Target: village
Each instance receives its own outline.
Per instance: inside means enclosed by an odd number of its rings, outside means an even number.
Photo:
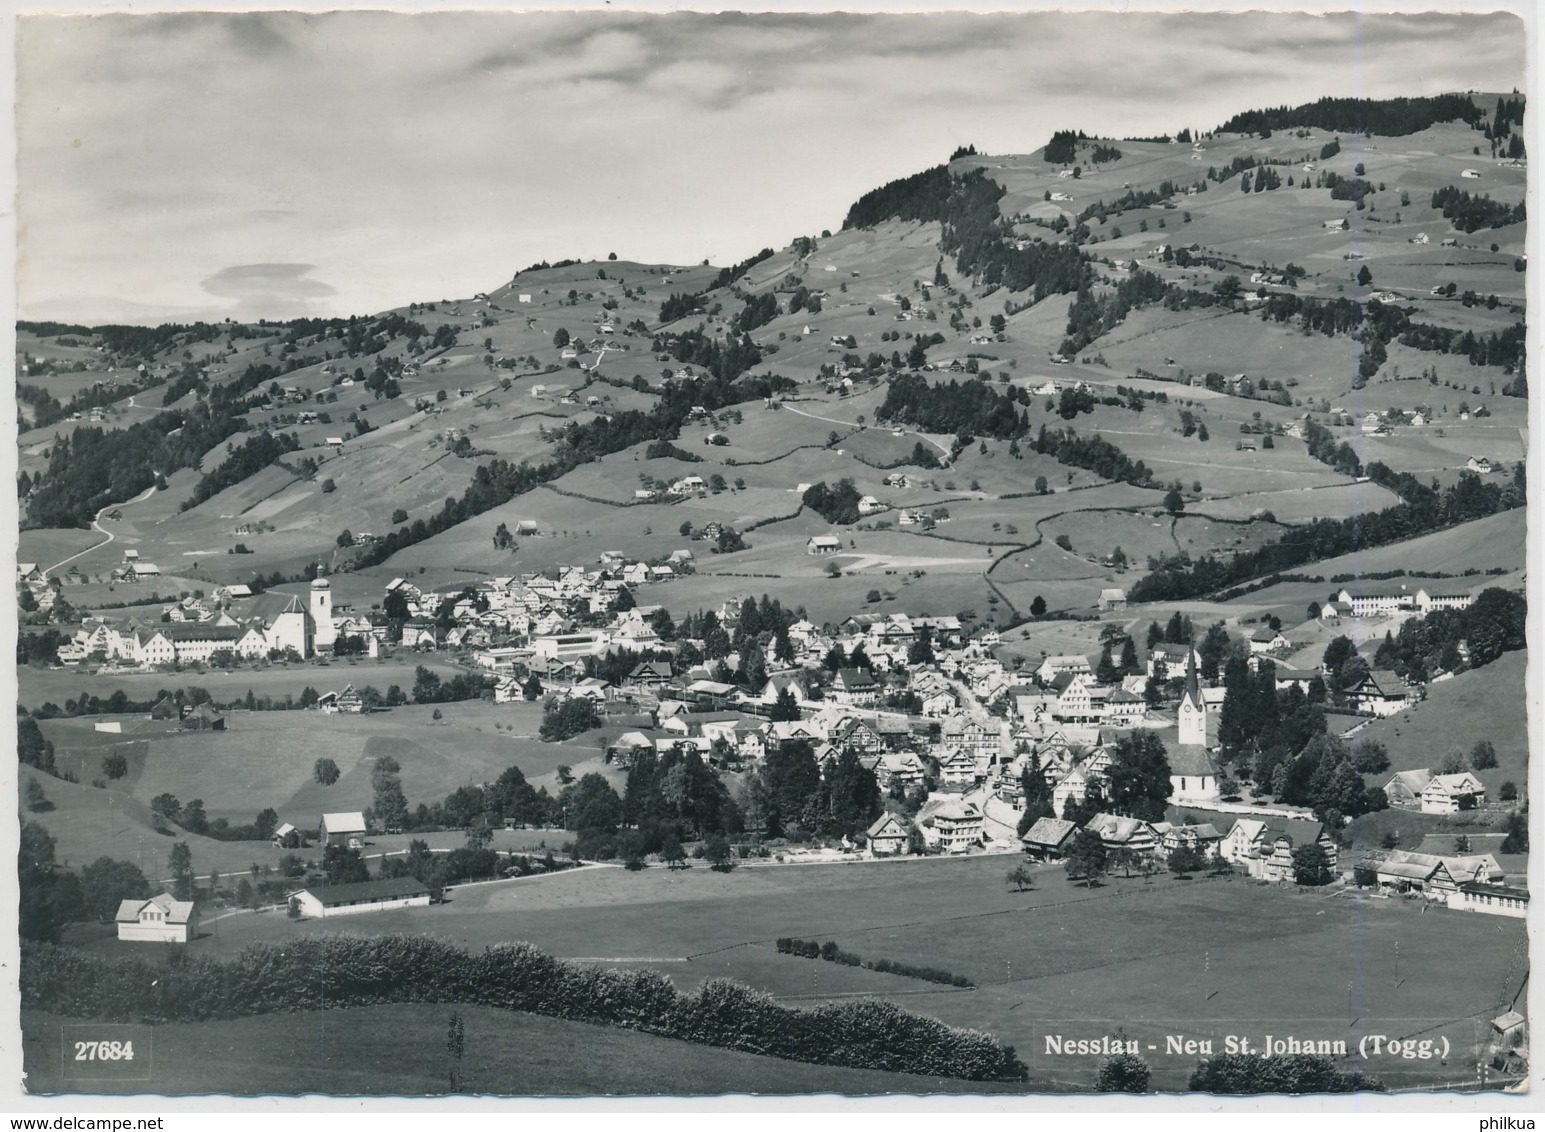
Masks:
[[[92,617],[58,650],[62,664],[108,671],[170,672],[413,654],[449,657],[466,672],[469,692],[497,705],[542,701],[550,715],[578,704],[580,725],[601,728],[599,765],[624,773],[642,756],[691,756],[733,784],[790,744],[807,745],[826,778],[846,753],[874,780],[886,808],[860,835],[783,848],[778,861],[810,862],[994,853],[1060,863],[1089,884],[1107,871],[1220,870],[1287,885],[1342,883],[1495,915],[1524,916],[1528,891],[1487,853],[1432,854],[1387,845],[1350,847],[1340,826],[1358,813],[1391,807],[1450,816],[1487,807],[1486,787],[1469,768],[1400,769],[1354,797],[1348,814],[1327,803],[1285,803],[1281,782],[1243,782],[1223,759],[1222,724],[1233,708],[1224,675],[1245,676],[1240,696],[1264,684],[1283,711],[1329,709],[1335,734],[1353,746],[1366,722],[1405,711],[1452,671],[1413,681],[1375,663],[1380,635],[1435,612],[1465,610],[1477,600],[1474,587],[1397,580],[1341,586],[1302,623],[1195,627],[1178,612],[1147,611],[1146,635],[1120,588],[1100,594],[1101,653],[1000,659],[1001,632],[957,616],[858,613],[825,626],[748,597],[696,617],[693,638],[681,634],[664,602],[677,571],[691,573],[694,553],[685,546],[654,564],[607,552],[592,566],[481,580],[460,589],[432,591],[395,577],[368,611],[337,607],[325,576],[298,593],[230,585],[167,605],[158,623]],[[428,887],[397,877],[322,897],[303,887],[293,894],[304,917],[428,904]],[[1110,807],[1112,765],[1152,736],[1166,776],[1145,814]],[[322,843],[358,847],[383,829],[363,813],[282,814],[274,843],[303,845],[315,828]],[[350,684],[302,696],[300,707],[326,714],[366,714],[409,701]],[[119,938],[144,939],[146,914],[155,917],[165,938],[189,941],[191,906],[169,917],[155,901],[122,911]],[[177,703],[166,697],[149,716],[181,729],[225,730],[228,720],[208,703]],[[1453,660],[1462,668],[1470,658],[1462,640]]]

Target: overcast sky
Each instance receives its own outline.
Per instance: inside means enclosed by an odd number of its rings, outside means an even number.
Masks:
[[[841,223],[846,208],[862,191],[944,160],[958,143],[996,154],[1035,150],[1059,127],[1122,137],[1211,128],[1236,111],[1342,94],[1374,97],[1525,88],[1525,28],[1516,16],[1109,15],[1105,14],[774,16],[465,13],[420,15],[351,13],[22,18],[17,35],[20,212],[19,315],[90,322],[343,315],[489,290],[535,260],[618,256],[649,261],[726,263]]]

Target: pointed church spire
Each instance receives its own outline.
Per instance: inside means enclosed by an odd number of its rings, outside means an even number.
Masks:
[[[1195,653],[1194,646],[1188,645],[1185,691],[1185,695],[1191,699],[1193,703],[1200,704],[1201,700],[1195,662]]]

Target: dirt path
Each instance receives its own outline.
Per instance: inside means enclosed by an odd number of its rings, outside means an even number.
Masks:
[[[150,497],[157,489],[153,484],[139,495],[122,504],[109,504],[100,509],[92,521],[91,527],[106,536],[104,540],[57,562],[43,571],[45,577],[61,567],[93,551],[109,544],[115,540],[115,535],[99,525],[103,514],[115,508],[125,506],[142,501]]]

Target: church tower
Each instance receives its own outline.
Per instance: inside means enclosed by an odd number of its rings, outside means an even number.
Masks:
[[[1179,707],[1179,742],[1183,745],[1205,746],[1207,742],[1207,732],[1206,719],[1207,707],[1201,693],[1195,665],[1195,651],[1188,646],[1185,688]]]
[[[330,583],[326,578],[318,577],[312,581],[310,592],[310,613],[313,624],[313,642],[316,650],[331,652],[335,641],[335,630],[333,616]]]

